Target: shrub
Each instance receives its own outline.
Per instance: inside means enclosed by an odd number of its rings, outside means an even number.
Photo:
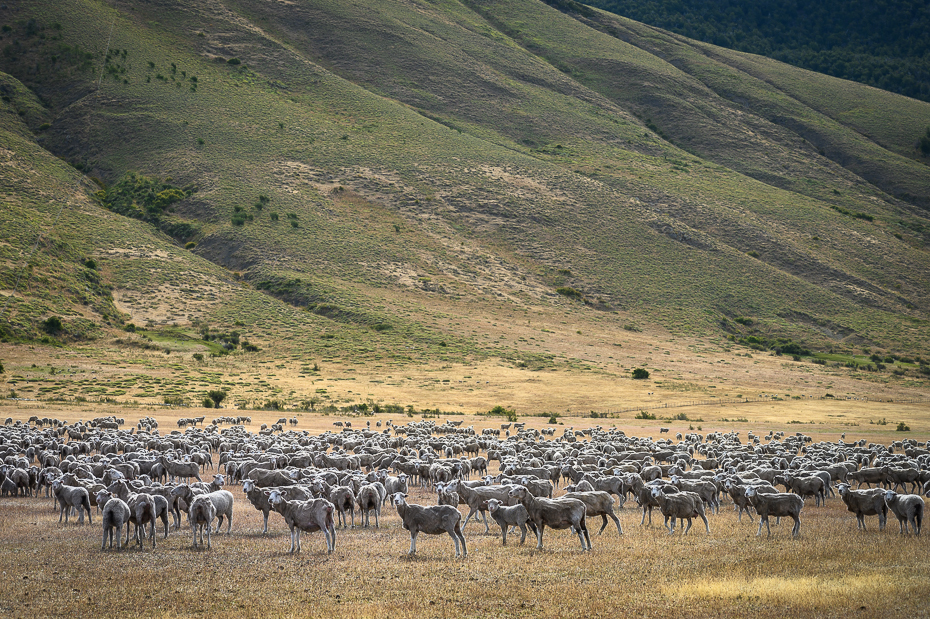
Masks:
[[[61,332],[63,328],[62,322],[60,318],[56,316],[51,316],[42,322],[42,327],[44,331],[51,335],[55,335]]]
[[[205,397],[202,401],[202,406],[205,408],[212,408],[214,407],[214,403],[212,399],[208,397]]]
[[[278,213],[274,212],[273,212],[271,213],[270,214],[270,219],[273,221],[277,221],[279,220],[279,216]]]
[[[5,373],[5,369],[3,365],[2,361],[0,361],[0,374],[1,374]]]
[[[557,293],[563,296],[579,300],[583,300],[583,294],[575,288],[571,287],[560,287],[556,289]]]
[[[231,58],[226,62],[230,65],[236,66],[241,64],[241,60],[237,58],[233,57],[235,58]]]
[[[649,379],[650,373],[644,368],[636,368],[632,370],[632,379]]]
[[[194,249],[197,245],[197,243],[192,241],[185,244],[185,249],[190,250]]]
[[[194,360],[199,361],[203,361],[204,357],[202,353],[194,353],[192,356]]]
[[[97,268],[97,264],[95,260],[91,258],[87,258],[83,263],[85,267],[92,270],[96,270]]]
[[[500,405],[497,405],[486,414],[493,416],[503,416],[509,421],[513,422],[517,421],[517,415],[515,411],[516,410],[508,409]]]
[[[896,428],[896,431],[903,432],[904,432],[910,431],[910,428],[903,422],[899,422],[899,423]]]
[[[295,220],[291,220],[290,223],[291,227],[294,228],[298,228],[299,226],[298,222]]]
[[[647,413],[646,411],[642,411],[636,415],[633,419],[651,420],[655,420],[657,415]]]
[[[555,413],[551,413],[548,420],[548,424],[553,424],[553,425],[558,423],[557,419],[558,415]]]

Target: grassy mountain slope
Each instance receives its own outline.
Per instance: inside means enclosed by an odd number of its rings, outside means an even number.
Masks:
[[[455,325],[465,314],[556,312],[580,321],[652,325],[677,335],[785,337],[815,350],[875,348],[927,354],[929,176],[925,165],[909,156],[906,141],[913,128],[930,125],[930,105],[691,41],[601,12],[565,12],[541,2],[444,1],[258,3],[215,0],[194,4],[165,0],[117,5],[85,0],[73,3],[37,2],[7,10],[0,46],[0,69],[10,75],[4,138],[6,152],[39,161],[21,168],[35,179],[5,177],[5,198],[20,211],[10,216],[3,289],[12,290],[39,221],[71,248],[57,266],[70,313],[88,318],[88,332],[128,320],[184,324],[199,317],[234,324],[285,344],[295,357],[334,353],[347,360],[456,361],[488,355],[548,363],[563,353],[537,351],[528,341],[489,342],[476,325]],[[111,192],[132,171],[189,191],[164,214],[162,229],[105,211],[89,197],[100,189],[54,157],[71,162]],[[22,296],[10,331],[33,336],[61,299],[40,304],[54,284],[36,279]],[[98,260],[102,287],[85,310],[79,292],[86,256]],[[58,203],[69,198],[81,204],[85,218],[48,225]],[[338,350],[318,333],[340,332]]]

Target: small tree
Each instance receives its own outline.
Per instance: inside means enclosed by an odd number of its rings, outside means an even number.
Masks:
[[[222,401],[226,398],[227,394],[225,391],[219,390],[212,390],[207,393],[207,397],[215,404],[215,408],[219,408]]]
[[[649,379],[650,373],[644,368],[636,368],[632,370],[632,379]]]
[[[48,334],[55,335],[61,332],[63,328],[62,322],[60,318],[56,316],[52,316],[42,322],[42,327]]]

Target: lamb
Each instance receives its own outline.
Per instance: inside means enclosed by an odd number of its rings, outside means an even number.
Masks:
[[[449,490],[447,486],[439,482],[436,487],[438,502],[439,505],[449,505],[457,508],[460,502],[460,497],[457,492]]]
[[[535,535],[536,531],[535,523],[529,522],[529,516],[525,507],[521,504],[510,506],[504,506],[502,502],[496,499],[489,499],[487,502],[487,509],[493,519],[498,523],[501,528],[503,545],[506,545],[506,540],[508,527],[514,527],[519,526],[522,532],[520,544],[524,544],[526,536],[528,523]]]
[[[270,512],[275,508],[270,504],[264,491],[257,486],[255,481],[251,479],[242,480],[242,488],[250,502],[253,506],[263,514],[264,519],[263,534],[268,534],[268,520]],[[302,486],[290,485],[292,486],[280,486],[275,488],[286,500],[293,500],[305,501],[312,498],[310,491],[306,488]]]
[[[188,518],[193,536],[193,547],[197,548],[197,534],[199,529],[200,535],[200,545],[203,546],[203,538],[204,528],[206,529],[208,550],[212,547],[211,540],[211,534],[212,522],[216,515],[216,508],[213,502],[205,494],[194,497],[188,509]]]
[[[602,526],[598,534],[602,534],[607,525],[608,517],[614,521],[617,527],[619,536],[623,534],[620,522],[613,510],[614,500],[610,493],[603,491],[594,491],[580,492],[576,491],[567,493],[560,498],[571,498],[580,500],[586,505],[586,517],[601,516],[603,520]]]
[[[878,488],[863,490],[852,490],[848,483],[840,483],[837,490],[849,511],[856,514],[858,529],[867,530],[864,519],[865,515],[878,515],[880,531],[885,528],[888,508],[884,499],[885,490]]]
[[[304,501],[296,500],[287,500],[279,489],[262,492],[268,501],[283,517],[291,532],[291,546],[290,553],[301,552],[300,531],[314,532],[320,530],[324,532],[328,553],[334,552],[336,540],[336,533],[334,519],[335,506],[330,502],[321,498]]]
[[[225,490],[219,490],[214,492],[198,495],[208,497],[215,507],[215,516],[218,520],[215,532],[219,533],[220,528],[225,517],[227,520],[227,535],[231,534],[231,528],[234,500],[233,494]],[[188,505],[188,513],[190,513],[190,506],[195,498],[195,490],[186,484],[180,484],[171,490],[171,495],[179,498],[185,501]]]
[[[800,528],[800,513],[804,505],[804,501],[800,496],[790,493],[781,493],[767,494],[759,493],[752,485],[746,488],[746,494],[760,518],[757,536],[761,535],[761,530],[763,523],[767,527],[768,535],[771,536],[769,517],[774,515],[778,518],[786,516],[792,518],[795,522],[792,532],[792,536],[798,536]]]
[[[379,522],[381,506],[381,495],[378,488],[373,484],[368,484],[361,487],[357,496],[357,501],[362,517],[362,526],[369,527],[369,513],[374,510],[376,522],[376,528],[380,528]]]
[[[687,534],[692,525],[692,517],[699,517],[704,521],[706,530],[709,534],[709,525],[704,512],[704,503],[700,495],[687,491],[682,491],[666,495],[663,487],[652,487],[650,491],[651,495],[659,504],[660,509],[665,518],[665,525],[669,530],[669,534],[674,534],[675,519],[688,519],[688,525],[682,534]]]
[[[103,506],[102,520],[103,524],[103,538],[101,550],[105,550],[109,535],[109,546],[112,551],[114,536],[115,534],[117,545],[117,550],[121,549],[122,545],[121,541],[123,524],[127,526],[127,540],[128,538],[128,529],[130,513],[130,507],[122,500],[112,496],[108,491],[100,491],[97,496],[97,504]]]
[[[913,529],[915,534],[919,537],[921,528],[923,512],[925,507],[923,499],[919,495],[909,494],[899,494],[890,489],[884,492],[884,499],[887,506],[897,518],[899,522],[900,533],[908,533],[908,523]]]
[[[446,533],[450,535],[454,541],[456,557],[467,557],[467,548],[462,529],[461,514],[456,508],[447,505],[425,506],[414,504],[407,504],[405,500],[407,495],[403,493],[395,493],[392,497],[392,502],[395,506],[405,529],[411,533],[411,545],[408,555],[416,555],[416,536],[421,532],[432,535]]]
[[[577,499],[569,498],[548,499],[534,497],[524,486],[515,486],[508,494],[509,498],[514,498],[526,507],[530,519],[537,528],[537,549],[541,550],[543,546],[542,540],[545,526],[547,525],[554,529],[562,529],[571,527],[578,535],[581,542],[583,551],[592,549],[590,538],[586,524],[586,510],[585,503]]]
[[[84,518],[84,509],[87,512],[88,522],[92,524],[89,493],[86,488],[79,486],[67,486],[59,479],[53,482],[52,487],[53,492],[60,507],[60,514],[59,523],[63,517],[66,524],[68,522],[68,518],[71,508],[76,508],[80,513],[79,524],[83,524]]]

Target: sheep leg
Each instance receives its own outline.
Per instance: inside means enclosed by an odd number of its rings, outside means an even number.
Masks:
[[[490,531],[487,519],[487,512],[481,509],[480,514],[483,519],[486,528],[485,535],[490,534]]]
[[[616,515],[611,512],[611,513],[608,514],[614,521],[616,525],[618,530],[618,534],[622,536],[623,534],[622,528],[619,519]],[[606,520],[605,522],[605,527],[606,525]],[[602,526],[602,530],[603,532],[603,528]]]
[[[579,522],[579,537],[582,543],[582,550],[592,550],[592,546],[588,529],[586,525],[586,518],[583,516]],[[587,542],[587,546],[585,549],[585,542]]]
[[[603,521],[602,526],[599,531],[597,535],[601,535],[606,527],[608,522],[608,519],[606,514],[602,514],[601,516]]]
[[[418,532],[416,529],[411,529],[411,546],[408,555],[415,555],[416,549],[416,539]]]
[[[539,523],[537,531],[537,537],[538,541],[536,549],[542,550],[543,546],[543,541],[542,543],[543,538],[544,526],[546,526],[542,523]]]
[[[761,517],[760,515],[760,520],[758,529],[757,533],[757,537],[761,535],[761,528],[762,530],[763,523],[767,523],[767,518],[765,517]]]
[[[232,514],[232,508],[230,508],[229,512],[227,515],[227,535],[231,535]]]
[[[461,528],[460,523],[457,522],[454,527],[454,532],[458,537],[461,542],[462,550],[462,558],[467,557],[467,550],[466,543],[463,532]]]
[[[112,550],[112,527],[105,526],[103,532],[103,538],[102,542],[101,551],[105,550],[107,541],[108,533],[110,534],[110,547]]]
[[[212,548],[211,531],[211,524],[212,523],[208,522],[205,527],[206,528],[207,536],[207,548],[210,549]]]
[[[692,527],[692,518],[688,517],[687,520],[687,528],[685,528],[682,534],[685,535],[689,532],[691,527]],[[705,521],[706,523],[706,519],[705,517]]]
[[[453,540],[455,549],[455,556],[457,559],[460,555],[459,540],[458,536],[454,533],[454,528],[450,528],[447,532]]]

